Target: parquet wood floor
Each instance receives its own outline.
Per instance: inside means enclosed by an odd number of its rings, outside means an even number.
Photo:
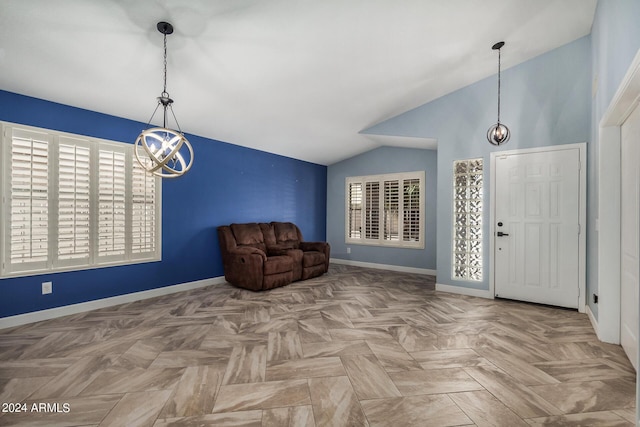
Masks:
[[[545,425],[632,426],[635,412],[635,373],[620,347],[599,342],[586,316],[577,312],[502,300],[490,300],[436,292],[433,277],[334,265],[325,276],[263,293],[245,291],[224,284],[55,319],[0,331],[0,402],[26,404],[26,413],[0,413],[0,425],[57,426],[411,426],[508,426]]]

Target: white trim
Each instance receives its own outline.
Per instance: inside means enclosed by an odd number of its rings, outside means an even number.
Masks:
[[[587,299],[586,292],[586,231],[587,225],[586,214],[587,208],[586,204],[587,188],[587,160],[586,162],[587,148],[586,143],[575,143],[571,144],[566,144],[533,148],[494,152],[490,154],[490,230],[490,254],[492,262],[489,263],[490,274],[489,275],[489,293],[495,296],[495,270],[494,266],[495,258],[493,255],[495,250],[494,246],[495,224],[496,220],[495,215],[495,197],[496,189],[495,168],[496,158],[500,156],[562,150],[579,149],[579,155],[580,166],[579,175],[580,188],[579,203],[579,222],[580,226],[579,243],[579,288],[578,311],[584,313]]]
[[[619,86],[614,96],[600,122],[600,127],[621,126],[631,113],[640,101],[640,48],[635,56]]]
[[[7,317],[0,319],[0,329],[8,328],[36,322],[94,310],[151,298],[224,283],[226,282],[224,276],[220,276],[181,284],[174,285],[143,291],[101,299],[49,309]]]
[[[357,261],[341,259],[337,258],[331,258],[330,261],[331,263],[354,266],[360,267],[395,271],[418,274],[425,275],[436,275],[436,270],[419,268],[375,263]]]
[[[598,310],[598,337],[601,341],[620,343],[620,286],[620,173],[621,140],[620,127],[640,101],[640,48],[636,54],[599,124],[599,134],[598,153],[599,157],[598,172],[598,218],[599,223],[598,244],[598,280],[597,284],[600,302]],[[640,381],[636,374],[636,407],[640,406]],[[616,259],[608,250],[616,250],[618,255]],[[640,421],[640,411],[636,412],[636,422]],[[638,356],[640,359],[640,341],[638,347]],[[614,198],[603,197],[604,193]],[[613,195],[608,191],[614,191]]]
[[[444,284],[436,283],[436,291],[445,292],[450,293],[484,298],[489,299],[494,299],[493,294],[488,290],[484,290],[459,286],[449,285]]]
[[[616,344],[620,343],[620,250],[621,235],[620,222],[621,191],[620,186],[621,148],[620,127],[616,126],[600,127],[599,134],[598,166],[599,170],[598,186],[599,200],[597,210],[597,217],[599,222],[597,256],[598,260],[598,268],[597,277],[598,289],[592,290],[599,295],[598,320],[600,329],[598,335],[599,339],[605,342]]]
[[[597,336],[600,337],[599,330],[598,322],[593,313],[591,310],[589,305],[587,305],[586,309],[586,313]]]
[[[606,342],[618,344],[620,340],[620,181],[620,162],[621,148],[620,127],[628,117],[640,100],[640,48],[635,56],[599,124],[598,165],[598,218],[599,223],[598,240],[598,273],[597,284],[600,304],[598,309],[599,339]],[[637,400],[640,404],[640,394]]]

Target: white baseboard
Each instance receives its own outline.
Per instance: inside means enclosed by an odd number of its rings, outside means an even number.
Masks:
[[[360,267],[395,271],[411,273],[425,275],[436,275],[436,270],[402,266],[373,263],[349,260],[335,258],[331,258],[330,263],[354,266]]]
[[[69,315],[117,305],[165,295],[200,288],[217,284],[225,283],[224,276],[217,277],[180,284],[122,295],[96,300],[49,309],[2,318],[0,318],[0,329],[8,328]]]
[[[458,286],[448,285],[444,284],[436,283],[436,291],[465,295],[490,299],[494,299],[494,296],[487,290],[483,290]]]
[[[590,308],[590,307],[587,303],[586,308],[586,313],[598,338],[600,339],[598,324],[598,322]]]

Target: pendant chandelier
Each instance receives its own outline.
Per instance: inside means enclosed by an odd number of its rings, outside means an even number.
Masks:
[[[490,143],[497,146],[504,144],[510,140],[510,130],[504,124],[500,123],[500,104],[501,72],[501,53],[500,49],[504,46],[505,42],[501,41],[492,46],[492,50],[498,50],[498,84],[497,123],[489,128],[487,134],[487,138]]]
[[[158,22],[157,27],[158,31],[164,35],[164,87],[155,109],[147,124],[147,128],[137,138],[135,144],[135,155],[137,160],[146,171],[164,178],[180,177],[189,170],[193,163],[194,155],[192,147],[180,128],[172,108],[173,101],[167,91],[167,35],[173,33],[173,26],[166,22]],[[151,122],[161,105],[163,110],[163,127],[151,127]],[[177,128],[176,131],[168,127],[168,111],[170,111]]]

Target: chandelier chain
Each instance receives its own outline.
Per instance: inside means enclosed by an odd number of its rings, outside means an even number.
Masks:
[[[164,69],[164,87],[163,94],[167,94],[167,36],[165,32],[164,37],[164,63],[163,61]]]

